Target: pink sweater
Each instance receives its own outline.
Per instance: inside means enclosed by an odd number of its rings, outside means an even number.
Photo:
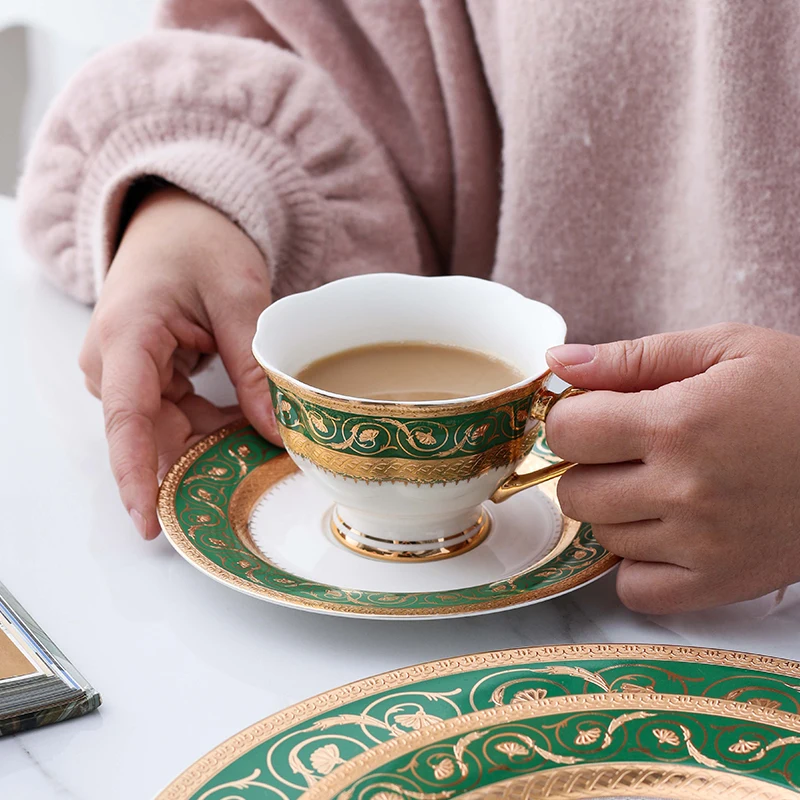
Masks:
[[[229,215],[262,248],[279,295],[345,275],[382,270],[469,274],[493,278],[556,306],[567,318],[572,339],[599,341],[734,319],[800,333],[800,8],[795,0],[649,0],[167,0],[159,15],[161,30],[101,54],[82,70],[51,109],[32,150],[19,191],[24,239],[55,280],[83,301],[95,299],[117,241],[121,204],[134,178],[155,174],[197,195]]]

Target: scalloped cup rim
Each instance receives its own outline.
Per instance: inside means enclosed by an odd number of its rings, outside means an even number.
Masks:
[[[521,391],[536,384],[548,373],[546,368],[534,375],[527,374],[522,380],[492,392],[436,401],[411,401],[377,400],[327,391],[303,382],[261,357],[257,348],[257,342],[266,324],[266,315],[271,309],[298,306],[307,301],[308,296],[323,296],[331,292],[333,287],[374,281],[403,283],[432,281],[471,284],[481,283],[487,291],[506,293],[517,302],[521,299],[535,306],[540,312],[553,316],[553,321],[559,324],[562,341],[566,331],[566,322],[557,311],[544,303],[524,296],[507,286],[483,279],[466,276],[420,276],[397,273],[374,273],[338,279],[327,284],[302,292],[285,296],[270,304],[259,316],[251,352],[263,370],[294,388],[321,398],[358,403],[378,408],[412,407],[416,409],[430,409],[435,410],[468,403],[481,403],[495,399],[499,400],[510,392]],[[428,340],[406,340],[411,342]]]

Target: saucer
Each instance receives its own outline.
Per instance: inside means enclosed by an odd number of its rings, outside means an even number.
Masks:
[[[410,618],[475,615],[537,603],[585,585],[611,570],[620,559],[604,550],[593,538],[590,526],[565,517],[559,512],[554,481],[522,493],[500,505],[486,504],[484,510],[491,520],[491,533],[473,549],[447,559],[422,563],[400,563],[363,556],[334,538],[330,526],[331,500],[301,473],[285,452],[265,441],[244,421],[212,433],[187,452],[164,477],[159,496],[159,518],[169,541],[189,562],[208,575],[236,589],[268,601],[312,611],[348,616]],[[525,467],[536,468],[555,460],[540,437]]]
[[[299,800],[312,791],[317,798],[344,797],[349,787],[389,765],[392,781],[405,791],[384,788],[351,796],[375,798],[380,791],[407,799],[455,796],[471,790],[506,797],[506,779],[514,780],[513,797],[537,799],[604,797],[779,798],[797,795],[800,769],[800,664],[778,658],[685,646],[630,644],[583,644],[494,651],[420,664],[358,681],[298,703],[241,731],[195,762],[158,795],[158,800],[221,800],[225,798]],[[424,747],[438,748],[416,760],[429,766],[433,786],[413,787],[407,780],[418,780],[412,769],[401,772]],[[464,743],[459,752],[468,774],[463,779],[453,741]],[[499,760],[494,770],[483,759],[482,753]],[[405,763],[396,768],[398,749],[404,750]],[[487,779],[475,782],[482,763]]]

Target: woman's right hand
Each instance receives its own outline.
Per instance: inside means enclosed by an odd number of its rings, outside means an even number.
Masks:
[[[260,251],[245,233],[221,213],[200,200],[177,189],[164,188],[147,197],[137,209],[125,231],[104,284],[79,358],[88,389],[102,401],[112,470],[124,504],[141,535],[148,540],[157,536],[160,528],[155,511],[159,476],[197,439],[243,414],[263,436],[280,445],[266,379],[250,350],[258,315],[271,301],[268,268]],[[235,387],[240,407],[219,408],[195,394],[189,377],[203,355],[218,352]]]

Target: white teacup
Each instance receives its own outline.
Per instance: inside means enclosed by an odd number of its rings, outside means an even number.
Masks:
[[[330,520],[332,532],[347,546],[369,556],[420,561],[447,557],[474,547],[487,535],[491,519],[483,504],[491,498],[497,503],[520,490],[563,473],[570,465],[561,463],[532,474],[518,475],[514,471],[530,450],[538,428],[557,396],[547,388],[546,349],[564,342],[566,322],[555,310],[496,283],[465,277],[416,277],[389,273],[348,278],[278,300],[260,315],[252,352],[269,377],[273,404],[285,447],[302,472],[325,487],[334,502]],[[333,394],[299,382],[294,376],[313,361],[354,347],[387,342],[428,342],[479,350],[517,366],[526,377],[518,383],[493,393],[447,401],[389,402]]]

